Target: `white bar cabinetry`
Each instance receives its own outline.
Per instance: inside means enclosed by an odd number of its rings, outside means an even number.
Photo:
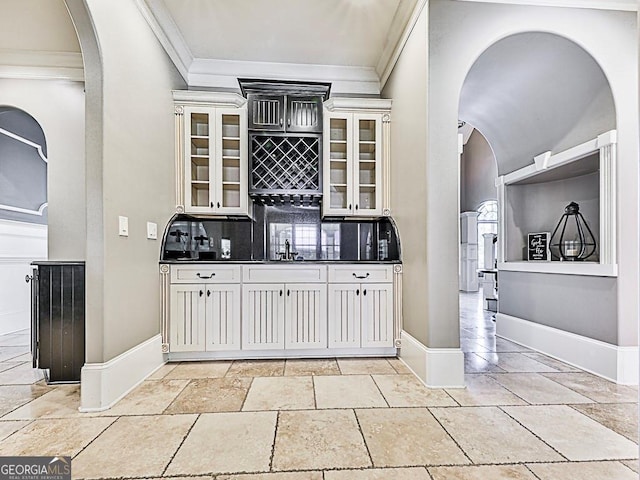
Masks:
[[[168,303],[163,310],[163,340],[169,359],[246,358],[271,358],[348,355],[396,355],[397,329],[394,321],[398,311],[394,297],[396,278],[401,269],[394,270],[393,265],[342,264],[338,265],[289,263],[285,264],[199,264],[161,265],[161,271],[165,276],[163,282]]]

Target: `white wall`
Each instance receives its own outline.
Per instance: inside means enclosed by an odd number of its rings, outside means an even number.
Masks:
[[[614,12],[598,10],[525,6],[433,0],[430,4],[429,43],[430,72],[429,89],[429,157],[439,159],[447,167],[438,178],[436,188],[447,192],[443,200],[453,202],[451,191],[455,182],[456,163],[452,160],[457,153],[457,113],[461,88],[467,73],[480,54],[499,39],[519,32],[543,31],[567,37],[585,49],[600,65],[610,83],[616,105],[616,123],[618,131],[618,207],[619,211],[618,250],[619,254],[618,301],[618,345],[637,345],[639,271],[638,212],[638,53],[636,15],[630,12]],[[441,228],[442,236],[440,246],[446,250],[457,247],[457,238],[451,228]]]
[[[35,260],[41,260],[46,259],[47,247],[47,225],[30,224],[5,220],[0,220],[0,335],[30,328],[30,284],[26,283],[25,276],[31,273],[30,263]]]

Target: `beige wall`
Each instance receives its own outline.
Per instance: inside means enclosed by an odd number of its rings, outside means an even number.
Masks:
[[[470,211],[476,211],[479,205],[483,202],[489,200],[497,200],[497,190],[495,184],[497,177],[497,168],[495,158],[490,146],[486,140],[479,131],[474,130],[464,146],[461,162],[461,212]]]
[[[160,240],[147,240],[146,235],[146,222],[156,222],[160,233],[173,212],[174,127],[171,89],[183,87],[183,82],[148,25],[132,0],[119,1],[118,8],[102,0],[85,0],[99,46],[100,58],[84,56],[87,85],[87,221],[88,237],[91,247],[87,257],[87,362],[96,363],[105,362],[159,333],[159,280],[158,267]],[[129,237],[118,236],[118,216],[129,217]],[[83,22],[81,5],[70,1],[74,22]]]
[[[520,32],[542,31],[564,36],[584,48],[601,66],[610,83],[616,105],[616,121],[618,132],[618,204],[620,221],[618,225],[618,345],[637,345],[639,308],[638,297],[639,284],[638,199],[638,52],[636,15],[631,12],[615,12],[598,10],[505,5],[497,4],[432,0],[429,4],[430,12],[429,63],[429,158],[437,158],[451,169],[436,177],[438,188],[450,202],[456,183],[453,164],[457,149],[456,124],[460,91],[466,75],[473,63],[484,50],[501,38]],[[448,223],[440,226],[441,236],[437,250],[458,242]],[[445,256],[451,260],[451,252],[447,251]],[[450,285],[452,291],[458,287]]]
[[[47,142],[48,164],[48,220],[49,224],[48,257],[52,260],[67,260],[76,261],[85,259],[86,240],[85,217],[84,123],[84,87],[82,83],[66,81],[40,80],[0,79],[0,105],[10,105],[24,110],[36,119],[43,129]]]
[[[427,246],[428,236],[427,221],[427,129],[427,12],[424,8],[382,93],[383,97],[392,99],[391,157],[391,196],[392,214],[397,223],[401,241],[403,264],[403,310],[404,330],[423,343],[428,344],[429,304],[434,301],[431,296],[432,290],[427,282],[427,271],[428,267]]]

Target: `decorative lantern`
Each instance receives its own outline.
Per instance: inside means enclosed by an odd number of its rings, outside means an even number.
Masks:
[[[591,230],[579,210],[579,204],[572,202],[564,208],[565,210],[551,236],[551,247],[557,249],[558,255],[554,255],[562,260],[575,261],[581,261],[587,259],[596,252],[596,240]],[[560,228],[559,237],[555,236]]]

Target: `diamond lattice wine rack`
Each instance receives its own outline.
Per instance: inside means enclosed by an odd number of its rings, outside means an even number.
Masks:
[[[249,194],[259,203],[272,204],[292,203],[297,204],[317,204],[321,197],[321,181],[320,160],[321,136],[317,135],[301,136],[280,136],[253,134],[250,139],[251,159]]]

